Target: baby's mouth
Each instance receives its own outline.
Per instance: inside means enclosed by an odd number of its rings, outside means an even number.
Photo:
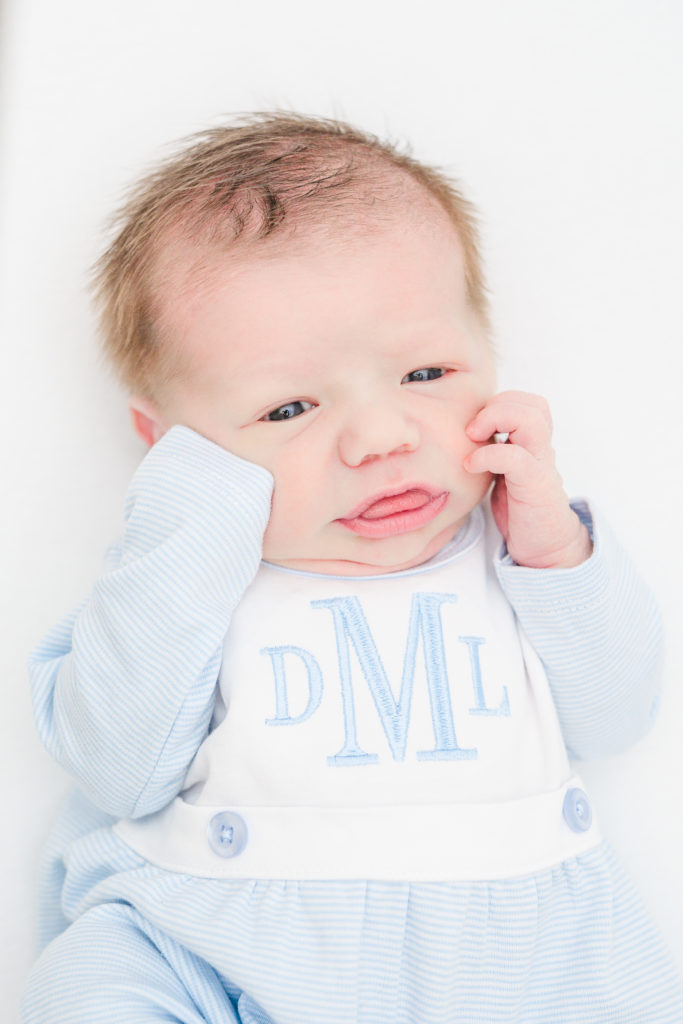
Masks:
[[[381,496],[357,507],[346,517],[337,520],[340,524],[358,535],[372,539],[378,539],[412,531],[424,526],[438,515],[444,507],[448,499],[448,492],[438,492],[420,487],[412,487],[398,493]]]

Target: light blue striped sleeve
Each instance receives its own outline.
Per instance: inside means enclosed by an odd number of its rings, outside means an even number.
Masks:
[[[584,564],[570,569],[540,570],[518,566],[504,553],[495,564],[502,587],[530,641],[544,663],[568,750],[574,758],[590,759],[620,752],[643,737],[656,717],[661,682],[662,632],[660,612],[653,596],[600,515],[583,500],[571,504],[590,531],[594,542],[594,553]]]
[[[235,456],[183,426],[175,426],[148,452],[134,476],[124,506],[124,530],[120,543],[109,554],[109,568],[97,582],[88,598],[36,645],[29,662],[34,711],[39,733],[50,754],[69,771],[96,806],[119,817],[138,817],[166,805],[178,792],[190,762],[207,732],[212,714],[223,641],[232,613],[259,567],[263,534],[269,517],[273,479],[267,471]]]

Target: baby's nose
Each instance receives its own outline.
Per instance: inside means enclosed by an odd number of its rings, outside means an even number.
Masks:
[[[360,407],[347,419],[339,439],[339,456],[346,465],[357,466],[381,457],[413,451],[419,443],[419,432],[417,424],[398,410],[383,405],[374,408],[369,406]]]

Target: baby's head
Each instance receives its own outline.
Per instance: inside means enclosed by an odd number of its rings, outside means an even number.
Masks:
[[[120,215],[116,238],[97,266],[96,283],[107,352],[130,391],[133,420],[139,435],[152,445],[174,423],[183,423],[231,451],[270,470],[275,480],[272,514],[264,542],[264,557],[285,566],[348,574],[385,572],[421,563],[439,550],[455,533],[488,488],[488,479],[467,474],[461,461],[473,447],[463,429],[496,389],[486,298],[471,207],[443,175],[348,125],[285,113],[256,116],[198,136],[139,184]]]

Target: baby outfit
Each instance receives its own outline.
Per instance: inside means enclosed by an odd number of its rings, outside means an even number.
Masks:
[[[486,504],[476,508],[449,546],[423,566],[387,575],[352,577],[301,572],[259,562],[272,485],[269,473],[176,426],[151,449],[134,478],[126,501],[124,534],[89,599],[49,635],[31,656],[37,726],[49,750],[81,784],[54,830],[45,869],[44,951],[26,986],[25,1024],[164,1021],[294,1024],[574,1024],[667,1024],[683,1020],[681,981],[636,893],[600,834],[591,803],[568,760],[618,752],[645,733],[657,709],[660,629],[653,601],[601,520],[581,501],[573,506],[594,537],[594,555],[569,571],[517,567],[506,554]]]

